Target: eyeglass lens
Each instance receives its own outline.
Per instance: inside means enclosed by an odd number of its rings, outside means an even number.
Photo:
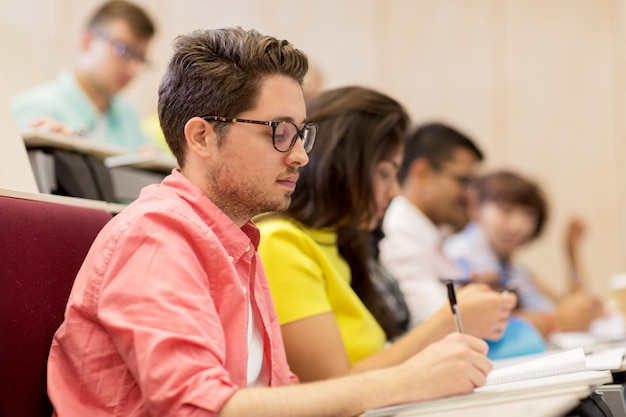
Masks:
[[[286,152],[290,150],[294,145],[301,132],[302,134],[303,144],[306,152],[309,152],[312,147],[316,131],[316,125],[307,125],[300,131],[297,126],[289,122],[284,122],[276,125],[274,129],[274,145],[279,151]]]
[[[111,43],[112,49],[114,54],[119,57],[128,60],[132,60],[136,61],[140,63],[146,63],[146,58],[140,53],[135,51],[127,46],[124,42],[118,41],[114,41]]]

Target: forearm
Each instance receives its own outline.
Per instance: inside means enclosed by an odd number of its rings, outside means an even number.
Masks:
[[[428,319],[410,331],[386,349],[378,353],[356,363],[352,367],[350,373],[362,372],[368,370],[381,368],[400,364],[420,351],[430,344],[439,340],[455,330],[453,318],[448,307],[444,305]]]
[[[393,368],[363,374],[304,384],[298,384],[282,387],[264,387],[240,389],[230,398],[219,413],[220,417],[251,415],[258,417],[295,417],[348,416],[358,415],[365,410],[399,402],[404,399],[396,397],[398,390],[394,388],[395,375]]]
[[[252,388],[239,390],[228,400],[219,413],[221,417],[252,415],[259,417],[295,417],[351,416],[360,414],[367,409],[407,402],[420,401],[468,393],[485,383],[486,377],[491,368],[491,363],[485,356],[488,347],[483,341],[466,335],[452,334],[422,350],[419,355],[414,356],[397,366],[334,379],[305,384],[274,388]],[[456,375],[451,380],[450,375]]]

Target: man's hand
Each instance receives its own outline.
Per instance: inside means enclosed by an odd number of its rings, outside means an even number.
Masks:
[[[485,384],[487,374],[492,370],[492,363],[485,357],[488,350],[486,342],[472,336],[454,333],[428,346],[419,353],[397,367],[396,381],[398,385],[397,389],[402,390],[406,401],[416,401],[468,393]]]
[[[41,117],[33,122],[30,126],[31,127],[53,132],[58,133],[64,135],[73,136],[77,134],[73,131],[67,126],[53,119],[46,117]]]
[[[560,300],[554,313],[555,325],[557,331],[587,331],[592,321],[600,317],[604,314],[604,310],[601,300],[586,291],[578,290],[566,296]]]
[[[517,298],[514,294],[505,292],[501,293],[490,289],[486,284],[470,284],[459,291],[457,295],[461,317],[466,333],[482,338],[490,340],[497,340],[501,338],[507,326],[509,317],[517,302]]]

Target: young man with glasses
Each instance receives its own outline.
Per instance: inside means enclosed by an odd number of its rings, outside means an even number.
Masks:
[[[382,228],[384,236],[379,243],[379,259],[397,280],[410,312],[411,318],[410,327],[414,327],[425,321],[444,304],[448,302],[446,288],[442,281],[446,279],[467,279],[443,253],[442,246],[444,236],[441,229],[449,226],[459,231],[468,220],[468,203],[471,196],[471,185],[478,173],[479,164],[483,159],[483,154],[469,138],[452,127],[437,123],[419,126],[407,140],[403,162],[398,174],[401,186],[401,194],[392,201],[385,215]],[[515,305],[515,298],[510,295],[504,296],[487,288],[469,287],[470,294],[459,292],[459,303],[465,328],[471,333],[493,340],[500,339],[505,329],[485,329],[476,331],[470,329],[481,329],[481,323],[490,322],[486,319],[502,310],[510,311]]]
[[[155,147],[153,143],[140,127],[140,121],[132,105],[119,94],[146,65],[146,56],[150,42],[154,35],[155,29],[153,22],[142,8],[123,0],[112,0],[101,5],[90,18],[80,38],[78,55],[73,71],[66,70],[55,80],[20,94],[13,100],[13,109],[19,125],[23,127],[30,126],[48,128],[60,133],[80,136],[133,151],[146,147]]]
[[[308,67],[306,56],[286,41],[237,28],[193,32],[174,41],[175,51],[159,89],[159,116],[165,137],[180,166],[159,185],[146,186],[139,198],[111,220],[97,237],[78,274],[68,302],[64,321],[55,335],[49,356],[48,391],[57,415],[193,416],[322,416],[357,415],[365,409],[402,402],[428,399],[469,392],[484,383],[491,366],[485,356],[487,344],[468,335],[452,334],[398,366],[316,383],[296,385],[287,364],[281,332],[257,250],[261,235],[251,218],[260,213],[286,209],[317,133],[316,125],[307,122],[301,83]]]

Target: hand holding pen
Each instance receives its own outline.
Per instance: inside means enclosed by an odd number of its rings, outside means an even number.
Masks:
[[[465,333],[488,340],[500,340],[507,326],[509,317],[517,301],[516,296],[512,293],[494,291],[484,284],[469,284],[457,292],[455,289],[456,281],[446,282],[446,286],[448,293],[448,298],[454,318],[457,331]],[[463,310],[461,321],[461,310]]]

